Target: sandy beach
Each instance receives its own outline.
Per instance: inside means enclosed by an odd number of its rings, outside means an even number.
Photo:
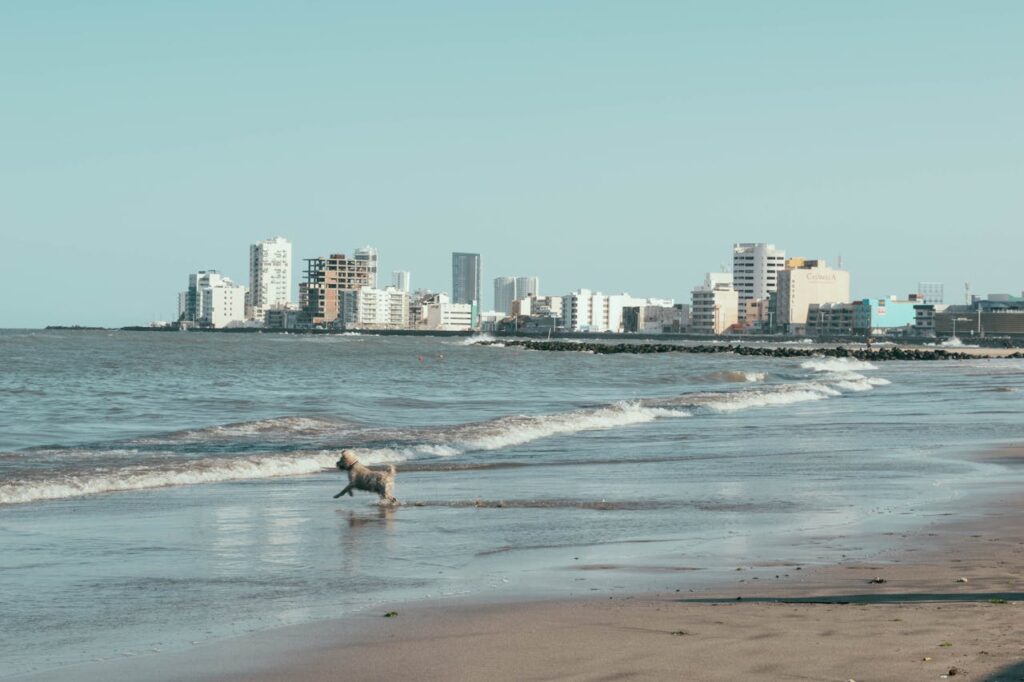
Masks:
[[[488,603],[457,601],[393,604],[342,619],[268,631],[245,637],[204,644],[182,653],[160,653],[19,678],[34,681],[64,679],[204,680],[215,682],[290,680],[553,680],[609,680],[632,679],[699,680],[1019,680],[1024,678],[1024,526],[1020,522],[1024,508],[1018,488],[1008,484],[1005,490],[980,491],[976,501],[933,515],[932,520],[912,533],[888,534],[889,547],[868,561],[853,557],[834,566],[812,567],[780,561],[769,565],[737,566],[735,584],[699,592],[687,589],[685,571],[678,574],[679,591],[559,601]],[[1014,466],[1024,465],[1024,447],[993,450],[982,457]]]

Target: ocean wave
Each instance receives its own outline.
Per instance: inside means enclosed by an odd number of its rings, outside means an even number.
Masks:
[[[308,417],[283,417],[183,431],[137,442],[208,441],[252,435],[270,443],[312,432],[339,438],[336,446],[283,453],[258,453],[182,459],[170,453],[153,453],[144,461],[115,462],[112,453],[127,452],[121,444],[112,444],[109,450],[92,446],[89,451],[106,458],[102,466],[91,456],[87,468],[62,467],[60,472],[33,470],[26,476],[9,476],[0,486],[0,504],[12,504],[130,490],[313,474],[333,468],[341,447],[355,447],[363,463],[371,466],[427,459],[449,458],[472,452],[497,451],[546,438],[589,431],[622,428],[660,420],[686,418],[702,414],[726,413],[827,399],[889,383],[883,378],[868,378],[849,371],[835,371],[836,365],[828,365],[811,381],[717,392],[683,394],[672,398],[639,399],[545,415],[516,415],[468,424],[399,429],[353,427],[350,422]],[[839,363],[846,370],[859,365]]]
[[[766,381],[767,374],[763,372],[757,372],[733,370],[719,371],[694,377],[694,380],[700,382],[721,382],[754,383]]]
[[[467,346],[480,344],[483,343],[492,343],[496,341],[496,339],[493,335],[486,333],[479,334],[476,334],[460,340],[457,345]]]
[[[14,504],[123,491],[273,477],[311,474],[334,466],[337,459],[336,453],[320,453],[286,457],[275,456],[196,460],[163,466],[125,467],[112,471],[101,469],[43,477],[11,480],[0,484],[0,504]]]
[[[297,416],[284,416],[260,420],[246,421],[178,431],[146,437],[131,439],[128,443],[139,445],[153,445],[178,442],[201,442],[227,440],[252,437],[284,439],[296,436],[318,436],[341,435],[350,431],[356,422],[337,419]]]
[[[877,366],[867,361],[860,360],[855,358],[841,358],[824,357],[820,358],[813,358],[800,363],[802,368],[818,372],[843,372],[877,370]]]

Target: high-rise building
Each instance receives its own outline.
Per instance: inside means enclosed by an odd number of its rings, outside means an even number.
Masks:
[[[246,315],[248,319],[263,321],[267,310],[271,308],[283,308],[291,305],[292,244],[281,236],[255,243],[250,246],[249,290],[247,300]]]
[[[834,270],[828,267],[824,260],[789,259],[787,267],[777,273],[778,284],[777,288],[776,319],[772,322],[790,332],[794,332],[806,324],[809,307],[813,304],[838,303],[847,303],[850,299],[850,273],[843,270]]]
[[[411,290],[411,273],[408,271],[393,271],[392,276],[392,286],[397,289],[409,293]]]
[[[944,284],[940,282],[919,282],[917,293],[922,297],[925,304],[944,304]]]
[[[494,301],[493,310],[507,314],[511,313],[513,301],[520,297],[517,293],[517,278],[505,276],[494,279]]]
[[[243,323],[245,319],[246,288],[215,271],[211,270],[189,274],[188,290],[179,295],[179,321],[204,326],[219,328],[235,323]]]
[[[362,261],[366,263],[367,270],[371,288],[377,288],[378,260],[378,253],[377,249],[371,246],[365,246],[355,250],[354,255],[354,259],[358,261]]]
[[[525,298],[529,296],[539,296],[539,277],[516,277],[515,285],[516,289],[515,294],[516,299]]]
[[[452,252],[452,275],[453,281],[452,302],[456,304],[464,304],[479,303],[481,299],[481,263],[480,254],[472,253]]]
[[[315,325],[324,325],[332,323],[337,320],[341,312],[341,292],[366,287],[374,288],[371,283],[377,274],[371,270],[371,261],[367,259],[348,258],[343,254],[333,254],[326,258],[305,259],[306,264],[305,281],[299,285],[299,304],[306,322]],[[374,259],[372,267],[377,267]]]
[[[733,245],[733,286],[739,297],[739,321],[744,323],[749,301],[768,298],[769,294],[777,290],[777,272],[785,267],[785,251],[776,248],[774,244],[760,243],[738,243]]]

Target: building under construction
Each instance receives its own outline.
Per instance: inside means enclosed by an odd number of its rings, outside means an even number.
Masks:
[[[343,254],[333,254],[328,257],[306,259],[305,281],[299,284],[299,302],[303,315],[303,322],[317,326],[330,325],[338,319],[341,313],[342,292],[375,286],[376,263],[363,258],[350,258]]]

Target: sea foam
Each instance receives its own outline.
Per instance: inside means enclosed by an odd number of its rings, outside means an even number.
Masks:
[[[810,379],[787,384],[765,385],[720,392],[682,394],[676,397],[632,400],[552,414],[507,416],[482,422],[411,429],[368,429],[353,422],[294,416],[200,428],[136,440],[132,443],[220,442],[227,438],[256,438],[267,443],[309,435],[338,440],[337,448],[279,453],[253,453],[183,460],[172,457],[122,465],[95,466],[95,459],[85,468],[10,478],[0,485],[0,504],[12,504],[131,490],[314,474],[333,469],[342,447],[356,447],[363,462],[369,466],[415,460],[453,457],[472,452],[496,451],[552,437],[590,431],[623,428],[663,419],[676,419],[822,400],[850,393],[863,392],[890,383],[882,377],[866,377],[858,372],[876,369],[871,363],[855,360],[830,358],[805,360],[800,366],[813,372]],[[120,452],[117,444],[107,449],[88,448],[91,456]],[[762,373],[744,373],[744,383],[764,381]]]

